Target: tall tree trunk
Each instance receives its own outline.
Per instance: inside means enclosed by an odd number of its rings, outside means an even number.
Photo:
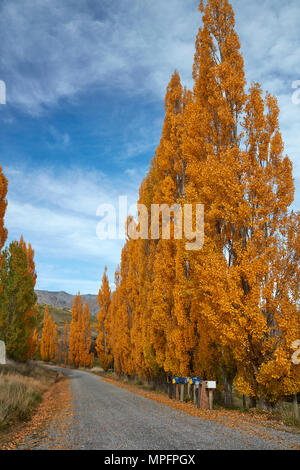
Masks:
[[[257,402],[256,398],[252,397],[250,397],[250,408],[256,408],[257,404]]]
[[[233,397],[232,393],[233,389],[233,378],[227,372],[225,368],[223,368],[223,374],[224,394],[224,403],[225,407],[232,407],[233,403]]]
[[[245,395],[242,396],[243,404],[243,409],[246,409],[247,408],[246,397]]]

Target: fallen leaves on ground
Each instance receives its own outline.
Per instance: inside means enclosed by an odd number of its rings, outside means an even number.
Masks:
[[[45,436],[47,427],[54,419],[59,420],[65,417],[66,411],[72,413],[70,404],[72,399],[69,384],[69,379],[64,378],[54,384],[45,392],[41,404],[39,405],[30,422],[19,426],[6,434],[4,443],[0,446],[0,450],[14,450],[18,448],[29,450],[38,445]]]
[[[158,393],[153,391],[137,388],[136,386],[127,384],[119,380],[110,378],[102,377],[104,381],[125,389],[142,396],[146,398],[188,414],[205,420],[214,421],[228,427],[248,433],[250,435],[273,441],[277,439],[278,445],[282,442],[280,436],[270,433],[272,429],[278,431],[291,433],[291,438],[289,446],[291,449],[300,450],[299,441],[293,440],[293,432],[298,432],[294,428],[290,429],[282,422],[274,419],[272,413],[266,411],[256,410],[249,412],[243,412],[236,410],[228,410],[224,409],[218,410],[200,410],[192,402],[182,402],[171,399],[166,394]]]

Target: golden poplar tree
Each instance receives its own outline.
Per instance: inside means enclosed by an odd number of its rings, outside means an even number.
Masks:
[[[59,335],[58,328],[57,324],[53,321],[51,317],[50,316],[51,322],[51,326],[49,342],[49,357],[51,362],[58,362],[59,360]]]
[[[255,398],[262,396],[269,401],[275,401],[276,389],[272,395],[265,379],[266,371],[272,369],[272,356],[275,361],[278,353],[276,343],[284,344],[283,306],[287,307],[287,296],[274,296],[278,282],[277,262],[281,243],[278,233],[293,197],[293,186],[290,160],[284,156],[278,121],[279,112],[276,100],[268,94],[263,99],[260,85],[254,84],[246,95],[243,64],[238,37],[234,29],[235,23],[233,10],[227,0],[210,0],[200,6],[203,16],[203,25],[197,37],[194,70],[195,87],[193,99],[187,109],[184,149],[187,160],[188,199],[192,202],[200,201],[205,204],[205,220],[206,249],[197,255],[195,268],[203,279],[208,269],[205,263],[205,254],[210,250],[211,280],[201,290],[196,282],[194,294],[207,318],[216,341],[221,345],[222,361],[224,365],[224,381],[233,379],[237,370],[236,386],[243,392]],[[282,367],[280,376],[283,381],[287,370]]]
[[[23,236],[22,234],[20,241],[20,245],[25,253],[26,253],[28,264],[28,270],[31,275],[34,282],[34,287],[36,284],[37,276],[35,264],[34,259],[34,251],[30,243],[27,245],[24,240]]]
[[[80,333],[79,337],[80,351],[80,363],[79,361],[81,367],[93,367],[93,354],[90,353],[91,341],[91,334],[90,315],[90,311],[88,303],[89,302],[85,302],[83,313],[81,317],[79,327]]]
[[[190,288],[186,290],[185,301],[192,300],[191,311],[198,311],[201,318],[197,318],[197,335],[203,337],[203,329],[208,320],[207,328],[210,332],[211,340],[219,349],[227,405],[231,404],[232,381],[235,375],[234,359],[227,342],[223,343],[224,334],[221,330],[220,325],[225,329],[227,324],[230,332],[231,313],[225,310],[222,317],[217,301],[218,293],[225,304],[227,297],[220,296],[227,290],[223,284],[227,276],[227,264],[231,264],[232,256],[222,256],[228,248],[222,237],[229,225],[224,225],[226,205],[230,201],[230,197],[220,197],[216,181],[223,182],[234,195],[235,190],[241,195],[239,184],[233,185],[225,168],[236,170],[239,152],[239,139],[238,130],[245,101],[245,78],[239,40],[234,28],[235,23],[233,9],[227,0],[209,0],[200,4],[199,8],[203,15],[202,24],[197,35],[193,74],[194,81],[193,98],[188,103],[185,114],[185,127],[183,135],[183,151],[186,161],[186,202],[193,204],[202,203],[205,207],[205,244],[204,249],[191,253],[182,253],[181,260],[189,269]],[[179,285],[178,299],[185,299]],[[201,368],[201,363],[197,363],[195,369]],[[216,280],[220,281],[219,285],[215,284]]]
[[[69,363],[69,342],[70,330],[68,321],[66,321],[64,326],[62,342],[62,361],[66,367]]]
[[[42,361],[43,360],[47,362],[51,361],[55,362],[57,358],[58,348],[58,332],[57,325],[53,321],[49,309],[48,305],[46,305],[44,313],[43,329],[42,333],[40,349]]]
[[[126,355],[129,359],[127,362],[131,365],[127,371],[132,374],[131,370],[138,373],[140,377],[147,378],[156,377],[161,373],[161,368],[157,362],[153,341],[152,328],[153,302],[152,295],[153,269],[155,258],[157,240],[151,240],[151,228],[149,224],[148,231],[148,239],[128,240],[126,256],[122,260],[121,264],[122,282],[122,286],[126,286],[126,290],[131,290],[132,284],[134,288],[130,304],[127,309],[129,316],[128,320],[127,347]],[[153,201],[157,178],[157,171],[154,158],[148,174],[142,183],[139,196],[139,203],[146,206],[149,218]],[[131,283],[126,283],[127,273],[131,272]],[[125,290],[124,297],[124,301],[127,301],[128,297]],[[126,315],[123,320],[126,322]],[[130,219],[127,222],[132,223]]]
[[[200,1],[199,9],[202,14],[202,23],[197,36],[193,70],[194,87],[192,92],[183,89],[178,72],[174,73],[168,86],[165,102],[166,113],[160,142],[139,192],[139,203],[145,205],[150,219],[152,205],[203,204],[205,208],[205,242],[202,250],[186,251],[186,234],[180,240],[175,237],[172,215],[170,239],[164,239],[161,232],[158,240],[152,240],[148,225],[148,240],[128,236],[122,251],[120,268],[116,272],[116,289],[111,298],[106,272],[99,295],[98,346],[100,353],[113,355],[115,372],[149,378],[164,379],[164,374],[195,375],[224,382],[225,404],[232,405],[232,385],[255,400],[259,398],[268,405],[283,397],[299,392],[299,369],[291,362],[292,344],[299,336],[299,214],[289,214],[294,192],[291,161],[285,155],[279,127],[279,109],[276,99],[269,94],[263,95],[260,85],[254,82],[247,91],[243,59],[235,26],[234,12],[228,0]],[[126,224],[136,233],[140,227],[140,222],[129,218]],[[191,221],[195,227],[195,214]]]
[[[102,284],[98,294],[98,299],[99,311],[97,317],[97,323],[96,328],[98,332],[96,343],[96,348],[100,364],[104,369],[104,370],[108,370],[112,362],[112,357],[110,353],[110,349],[108,336],[109,324],[109,312],[111,301],[111,292],[107,275],[107,266],[105,268],[102,280]]]
[[[72,319],[70,327],[69,350],[69,361],[72,366],[77,367],[80,365],[80,327],[83,310],[82,298],[80,294],[77,294],[74,300],[74,303],[72,309]]]
[[[115,290],[112,294],[110,306],[109,311],[109,316],[110,320],[109,325],[109,342],[111,354],[114,360],[114,367],[117,372],[121,374],[121,370],[118,358],[118,350],[119,344],[118,346],[119,322],[119,311],[120,299],[119,295],[120,277],[119,266],[115,273]]]
[[[155,253],[153,267],[153,289],[151,298],[152,310],[150,333],[157,363],[163,371],[170,373],[176,371],[180,375],[180,361],[183,357],[182,343],[180,339],[183,329],[179,327],[174,296],[174,291],[176,283],[176,260],[178,244],[175,239],[174,226],[174,212],[171,216],[170,239],[161,238],[154,246]],[[166,204],[170,207],[183,202],[185,194],[185,175],[186,163],[182,151],[182,142],[183,120],[185,108],[190,98],[190,94],[182,88],[179,74],[175,71],[168,86],[165,101],[165,108],[166,112],[161,140],[153,162],[155,178],[152,204]],[[174,344],[176,344],[176,351],[174,355]],[[180,308],[185,308],[182,303]],[[161,231],[163,221],[161,220]]]
[[[28,358],[34,359],[38,359],[40,351],[40,347],[39,334],[38,328],[34,328],[29,340],[29,345]]]
[[[49,345],[50,325],[50,320],[49,309],[48,305],[46,305],[44,313],[43,323],[43,327],[41,340],[40,351],[42,360],[47,361],[49,360]]]

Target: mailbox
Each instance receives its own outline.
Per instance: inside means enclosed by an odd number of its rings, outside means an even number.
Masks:
[[[186,380],[186,378],[184,377],[173,377],[172,379],[172,383],[175,384],[183,384],[187,383]]]
[[[199,377],[191,377],[189,378],[189,382],[192,386],[194,383],[194,385],[198,383],[198,385],[201,381],[201,378]]]
[[[206,388],[209,389],[216,389],[216,381],[207,381],[206,384]]]

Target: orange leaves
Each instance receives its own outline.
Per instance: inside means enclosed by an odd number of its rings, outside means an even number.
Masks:
[[[98,332],[98,336],[96,342],[96,348],[98,355],[99,361],[101,366],[106,370],[111,366],[112,358],[109,353],[111,348],[109,342],[109,333],[111,330],[110,307],[111,303],[111,293],[108,280],[107,273],[107,266],[105,269],[102,280],[102,285],[98,295],[98,299],[99,311],[97,317],[97,323],[96,328]]]
[[[91,343],[90,311],[87,301],[83,309],[82,298],[79,293],[75,298],[72,310],[72,319],[70,327],[69,340],[68,362],[75,367],[92,367],[93,363],[93,354],[90,353]],[[65,327],[64,342],[67,342],[68,330],[67,324]]]
[[[72,309],[72,319],[70,327],[69,351],[69,360],[72,366],[78,367],[80,362],[80,323],[83,309],[82,300],[80,294],[76,295]]]
[[[83,312],[79,320],[79,365],[83,367],[93,367],[93,354],[90,353],[91,343],[91,333],[90,316],[90,312],[88,303],[86,301]]]
[[[38,328],[35,328],[32,333],[29,340],[29,345],[28,358],[35,359],[37,359],[39,355],[40,348],[39,337]]]
[[[202,250],[186,252],[184,240],[175,240],[172,230],[170,240],[127,240],[122,252],[121,265],[116,274],[116,289],[111,298],[106,271],[99,294],[98,332],[97,347],[103,363],[113,356],[115,370],[119,373],[161,378],[165,374],[200,375],[208,379],[217,378],[230,391],[234,377],[236,386],[241,392],[257,398],[261,396],[270,401],[275,401],[284,395],[293,393],[300,384],[299,375],[291,361],[291,343],[300,337],[299,324],[299,214],[290,216],[288,212],[294,193],[291,161],[282,155],[284,149],[279,127],[279,110],[277,100],[268,93],[264,98],[260,84],[254,83],[247,93],[243,61],[232,8],[228,0],[209,0],[199,2],[203,20],[197,36],[193,71],[194,85],[192,93],[183,88],[177,71],[172,75],[165,97],[165,116],[160,143],[139,192],[139,203],[145,204],[150,214],[151,204],[205,204],[205,243]]]
[[[93,367],[94,356],[90,353],[91,343],[90,311],[87,302],[83,310],[81,295],[76,295],[72,311],[72,317],[71,326],[66,322],[62,333],[60,337],[57,325],[53,321],[47,305],[45,310],[42,335],[40,349],[42,360],[61,363],[77,367]]]
[[[49,362],[49,361],[53,362],[57,361],[58,357],[58,344],[59,340],[58,331],[57,325],[53,321],[49,309],[48,305],[46,305],[44,314],[43,329],[40,348],[41,356],[42,360]]]
[[[0,268],[4,268],[1,272],[0,287],[0,293],[2,296],[0,303],[0,336],[5,340],[8,353],[13,359],[24,360],[37,356],[38,348],[38,337],[39,315],[37,310],[34,305],[36,297],[35,298],[34,288],[36,281],[36,277],[34,258],[34,252],[30,244],[27,246],[22,237],[20,243],[14,242],[2,253],[7,237],[7,231],[4,226],[4,219],[7,206],[7,192],[8,182],[2,171],[2,168],[0,164]]]
[[[68,321],[66,321],[63,332],[62,344],[61,351],[61,359],[64,364],[67,365],[69,364],[69,348],[70,334],[70,330],[69,326]]]
[[[28,270],[31,275],[33,279],[34,285],[35,287],[37,276],[35,268],[34,255],[34,251],[30,243],[27,246],[23,238],[23,236],[21,236],[20,243],[20,245],[25,253],[26,253],[27,257],[28,266]]]

